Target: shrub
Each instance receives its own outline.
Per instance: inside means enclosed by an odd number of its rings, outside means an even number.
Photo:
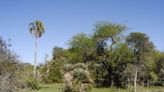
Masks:
[[[39,88],[38,81],[35,79],[34,78],[27,80],[28,89],[29,88],[30,88],[34,90],[38,90]]]
[[[42,77],[41,78],[41,82],[46,83],[61,83],[62,81],[62,74],[60,73],[60,69],[62,65],[63,62],[59,61],[51,61],[51,62],[47,64],[44,66],[43,67],[41,70]]]
[[[17,55],[11,51],[9,47],[12,45],[7,43],[0,37],[0,92],[18,92],[18,90],[23,88],[22,85],[23,87],[24,79],[23,81],[22,76],[23,74],[22,75],[23,70],[22,65],[19,61]]]
[[[70,64],[64,65],[61,72],[62,72],[63,75],[64,73],[64,84],[65,84],[63,92],[89,92],[90,89],[91,91],[91,83],[93,82],[90,75],[87,65],[86,65],[82,63],[77,63],[79,64],[72,65]]]

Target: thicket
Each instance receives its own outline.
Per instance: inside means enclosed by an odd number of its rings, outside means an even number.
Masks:
[[[18,59],[18,58],[10,49],[11,44],[8,43],[3,40],[1,36],[0,41],[0,92],[18,92],[19,89],[25,88],[26,85],[25,85],[22,74],[23,72],[22,62],[21,64]]]
[[[38,82],[37,80],[31,77],[32,75],[33,77],[33,66],[30,64],[26,63],[22,63],[19,59],[17,55],[13,52],[12,51],[10,48],[10,46],[11,48],[10,39],[8,43],[1,38],[3,37],[0,37],[0,92],[18,92],[23,89],[39,89]]]

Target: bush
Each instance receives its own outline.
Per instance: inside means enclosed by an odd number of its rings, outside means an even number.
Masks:
[[[18,92],[18,90],[22,89],[24,85],[23,82],[24,84],[24,80],[22,79],[23,73],[23,69],[22,65],[19,61],[17,55],[13,52],[11,51],[9,47],[12,45],[5,42],[7,41],[4,41],[0,36],[0,92]]]
[[[38,90],[39,88],[38,81],[37,80],[33,78],[34,79],[31,79],[27,80],[28,89],[29,88],[30,88],[34,90]]]
[[[58,61],[51,61],[50,63],[44,66],[43,67],[41,70],[42,77],[41,78],[41,82],[46,83],[62,83],[62,74],[60,72],[61,67],[63,64],[62,63],[64,62]],[[48,69],[48,73],[47,71]]]
[[[86,65],[82,63],[78,63],[73,65],[72,64],[68,64],[64,65],[61,72],[62,72],[64,80],[64,88],[63,92],[89,92],[91,89],[91,85],[93,81],[91,78],[87,65]]]

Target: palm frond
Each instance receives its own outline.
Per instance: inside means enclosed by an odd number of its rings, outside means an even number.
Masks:
[[[42,35],[42,33],[43,35],[45,31],[43,23],[39,20],[37,20],[29,24],[29,29],[30,33],[34,35],[36,38],[40,38]]]

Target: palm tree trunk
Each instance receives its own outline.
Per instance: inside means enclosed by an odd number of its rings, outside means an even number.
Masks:
[[[134,81],[134,92],[137,92],[137,82],[138,70],[136,65],[135,67],[135,74],[134,78],[135,76]]]
[[[35,40],[35,45],[34,58],[34,72],[33,70],[34,74],[34,78],[36,78],[36,69],[37,57],[37,37]]]

